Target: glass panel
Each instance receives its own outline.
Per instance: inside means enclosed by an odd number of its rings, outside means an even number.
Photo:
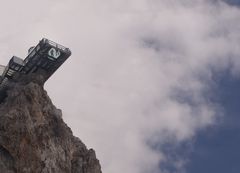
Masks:
[[[38,51],[40,49],[40,45],[39,45],[36,47],[36,51]]]

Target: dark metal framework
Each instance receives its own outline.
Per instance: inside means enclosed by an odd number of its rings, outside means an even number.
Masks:
[[[45,72],[44,79],[45,81],[60,67],[71,54],[71,53],[70,49],[56,43],[45,38],[43,38],[38,44],[38,45],[33,48],[30,49],[29,52],[28,56],[23,60],[22,59],[15,56],[13,56],[10,60],[3,73],[0,80],[0,88],[4,87],[7,83],[8,80],[12,79],[15,73],[21,73],[25,74],[36,73],[40,73],[41,70]]]

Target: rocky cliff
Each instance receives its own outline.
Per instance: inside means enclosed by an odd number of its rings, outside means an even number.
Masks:
[[[52,103],[43,87],[40,76],[24,76],[10,83],[7,89],[5,98],[0,105],[0,173],[101,173],[101,170],[99,162],[96,158],[94,150],[90,149],[88,150],[84,144],[76,137],[74,137],[70,128],[63,122],[61,110],[57,109]]]

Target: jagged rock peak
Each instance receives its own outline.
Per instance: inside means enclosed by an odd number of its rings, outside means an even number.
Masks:
[[[101,173],[101,168],[93,149],[88,150],[84,144],[76,137],[74,137],[70,128],[63,122],[61,110],[57,109],[52,103],[46,92],[41,84],[41,82],[29,80],[29,82],[22,82],[16,81],[9,85],[6,98],[2,102],[0,106],[0,173]],[[32,77],[26,77],[29,79]]]

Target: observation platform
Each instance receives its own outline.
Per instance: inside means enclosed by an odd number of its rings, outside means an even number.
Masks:
[[[16,56],[14,56],[10,59],[9,63],[5,66],[0,65],[0,90],[3,90],[14,77],[19,76],[16,74],[30,74],[32,73],[42,75],[44,71],[43,79],[44,84],[47,81],[51,75],[68,59],[71,54],[71,53],[70,49],[63,46],[45,38],[42,38],[36,46],[29,49],[27,57],[24,60]]]

